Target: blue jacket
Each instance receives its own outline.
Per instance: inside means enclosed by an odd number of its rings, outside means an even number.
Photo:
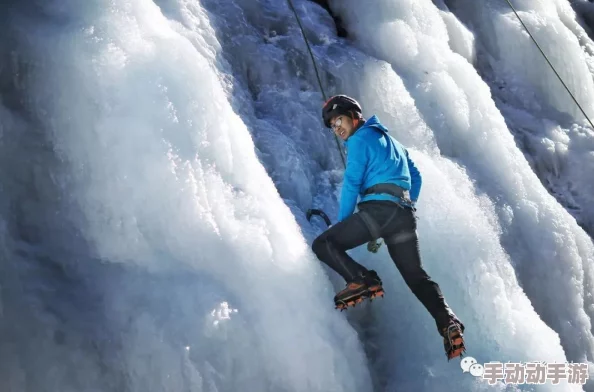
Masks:
[[[393,183],[409,191],[411,201],[416,202],[419,196],[422,182],[421,174],[410,158],[407,150],[395,139],[388,134],[388,130],[380,123],[376,115],[370,118],[352,135],[346,140],[347,160],[341,196],[338,221],[342,221],[354,212],[358,197],[362,197],[360,202],[371,200],[388,200],[396,202],[400,202],[399,198],[386,194],[377,194],[363,195],[364,190],[376,184],[383,183]]]

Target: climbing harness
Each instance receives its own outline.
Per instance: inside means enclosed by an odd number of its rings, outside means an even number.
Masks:
[[[295,8],[292,0],[287,0],[290,7],[294,14],[298,24],[307,48],[312,61],[316,76],[324,101],[325,103],[328,99],[323,87],[319,73],[316,61],[310,46],[307,38],[302,24],[297,12]],[[369,242],[367,247],[370,252],[375,253],[379,250],[381,243],[376,240],[373,240]],[[335,140],[342,159],[343,165],[346,169],[346,164],[343,150],[340,148],[340,144],[338,138],[336,134],[334,134]],[[325,217],[325,214],[319,210],[313,210],[309,209],[307,213],[307,217],[308,221],[309,221],[313,213],[321,216],[320,211]],[[328,226],[330,226],[327,216],[324,218]]]
[[[510,0],[506,0],[508,4],[511,8],[515,15],[518,19],[541,53],[553,71],[567,91],[573,100],[581,111],[594,130],[594,125],[579,103],[575,97],[571,92],[546,55],[538,43],[521,18],[516,11],[516,10]]]

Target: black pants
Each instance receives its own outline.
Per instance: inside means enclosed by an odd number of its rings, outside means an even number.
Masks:
[[[365,267],[356,262],[345,252],[366,243],[374,239],[383,238],[392,259],[408,286],[433,317],[440,332],[448,325],[451,319],[458,320],[446,302],[437,283],[430,278],[424,269],[421,262],[417,232],[416,218],[412,210],[388,201],[371,201],[359,203],[359,211],[341,222],[334,225],[315,239],[312,245],[312,249],[319,259],[339,274],[348,282],[353,280],[367,271]],[[375,223],[375,228],[372,221],[370,230],[370,216]]]

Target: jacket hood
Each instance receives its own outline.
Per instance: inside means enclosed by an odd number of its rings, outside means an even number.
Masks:
[[[388,135],[388,129],[381,124],[377,116],[375,114],[365,121],[365,123],[358,128],[353,135],[357,134],[360,131],[365,128],[374,128],[387,135]],[[342,142],[346,144],[348,145],[348,143],[351,138],[350,137],[345,141]]]
[[[388,129],[381,124],[377,116],[373,115],[364,123],[360,129],[367,127],[373,127],[383,132],[384,133],[388,134]]]

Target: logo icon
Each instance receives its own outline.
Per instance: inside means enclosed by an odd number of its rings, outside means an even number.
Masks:
[[[460,365],[464,373],[469,371],[472,365],[477,364],[477,362],[475,358],[471,357],[467,357],[463,358]]]
[[[471,364],[469,371],[472,376],[479,377],[483,376],[484,372],[484,368],[482,364],[476,363],[472,365]]]
[[[585,384],[589,377],[588,363],[559,363],[531,362],[525,363],[505,362],[488,362],[483,364],[477,363],[476,359],[472,357],[464,357],[461,362],[460,365],[464,373],[487,380],[488,384],[492,385],[496,383],[500,380],[508,384],[544,384],[549,381],[553,384],[559,384],[563,379],[572,384]]]

